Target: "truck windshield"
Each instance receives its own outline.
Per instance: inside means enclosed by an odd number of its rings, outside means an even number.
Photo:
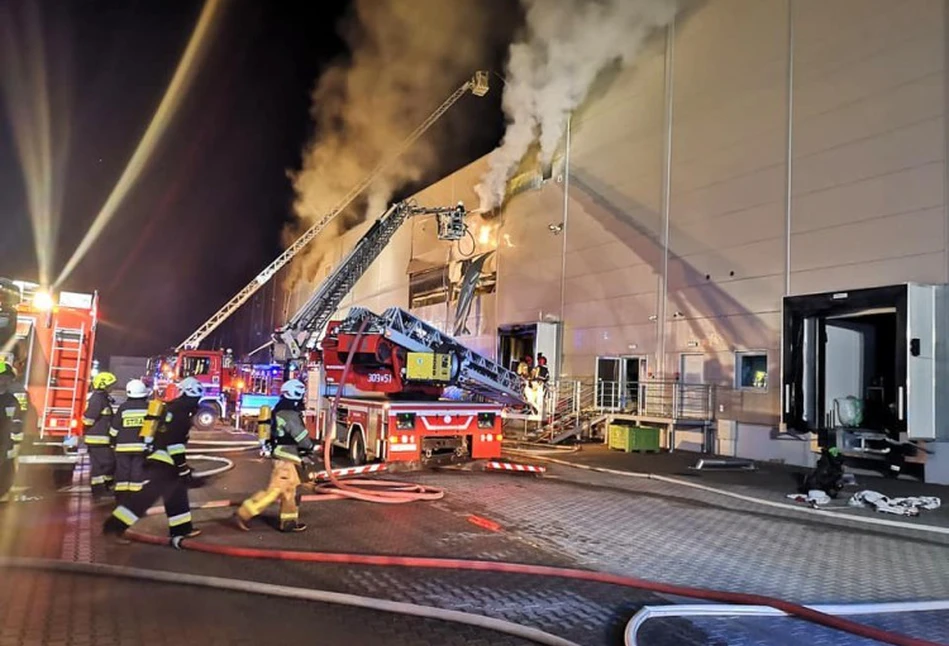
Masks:
[[[191,376],[208,375],[211,371],[211,359],[208,357],[184,357],[182,361],[180,377],[183,378]]]

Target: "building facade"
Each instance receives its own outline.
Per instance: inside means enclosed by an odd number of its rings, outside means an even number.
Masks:
[[[552,172],[529,167],[510,181],[511,197],[498,215],[470,217],[471,237],[458,243],[438,242],[432,219],[418,219],[403,229],[360,282],[347,301],[379,311],[393,305],[409,308],[451,332],[459,286],[469,259],[489,252],[460,338],[478,350],[507,359],[519,353],[517,326],[542,323],[560,327],[558,356],[551,357],[558,378],[635,378],[649,375],[718,384],[719,452],[810,465],[814,456],[808,439],[781,433],[782,305],[784,296],[915,282],[941,284],[949,281],[946,139],[947,2],[940,0],[709,0],[685,8],[672,26],[653,37],[633,67],[603,71],[585,104],[575,113]],[[473,188],[488,165],[482,158],[414,196],[426,205],[478,204]],[[284,308],[291,313],[369,225],[362,225],[336,240],[312,279],[286,294]]]

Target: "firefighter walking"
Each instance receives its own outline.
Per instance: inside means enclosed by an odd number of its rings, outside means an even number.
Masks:
[[[248,531],[247,522],[259,515],[271,504],[279,499],[279,529],[283,532],[300,532],[306,530],[306,525],[299,522],[298,491],[301,481],[298,470],[302,465],[302,459],[312,452],[314,445],[307,432],[301,411],[305,392],[305,386],[301,381],[293,379],[284,383],[281,388],[281,397],[272,412],[266,446],[274,462],[268,486],[243,502],[235,516],[235,523],[240,530]],[[260,425],[267,422],[266,416],[261,416]]]
[[[193,527],[188,494],[188,486],[191,480],[191,470],[186,461],[186,445],[189,440],[192,420],[204,391],[203,385],[193,377],[188,377],[177,385],[180,395],[164,407],[153,436],[146,436],[152,427],[148,414],[145,419],[146,449],[145,484],[141,490],[130,494],[125,503],[118,505],[103,527],[103,534],[116,536],[119,542],[126,543],[125,533],[158,499],[162,499],[172,539],[197,536],[201,532]]]
[[[90,482],[94,501],[101,501],[112,491],[115,465],[115,460],[109,431],[114,409],[114,402],[111,397],[110,392],[115,385],[117,380],[114,374],[107,372],[102,372],[95,376],[92,383],[93,389],[87,399],[86,409],[83,414],[84,438],[90,461]]]
[[[132,379],[126,386],[127,400],[120,405],[113,414],[110,432],[115,449],[115,492],[117,504],[127,504],[130,495],[142,491],[145,482],[146,446],[141,434],[147,413],[149,389],[142,380]]]
[[[12,488],[15,478],[19,445],[23,441],[22,416],[22,410],[19,401],[11,391],[11,387],[16,374],[13,368],[4,362],[0,360],[0,502],[6,502],[8,498],[8,493]]]

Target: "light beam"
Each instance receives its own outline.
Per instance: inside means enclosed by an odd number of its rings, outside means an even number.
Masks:
[[[197,69],[199,61],[205,50],[209,36],[224,0],[206,0],[200,16],[170,83],[145,133],[136,148],[122,174],[85,235],[55,281],[54,286],[60,285],[72,272],[104,230],[138,179],[177,110]]]

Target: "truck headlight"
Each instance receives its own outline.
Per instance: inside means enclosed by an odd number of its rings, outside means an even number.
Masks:
[[[493,429],[495,425],[496,417],[496,413],[478,413],[478,429]]]

